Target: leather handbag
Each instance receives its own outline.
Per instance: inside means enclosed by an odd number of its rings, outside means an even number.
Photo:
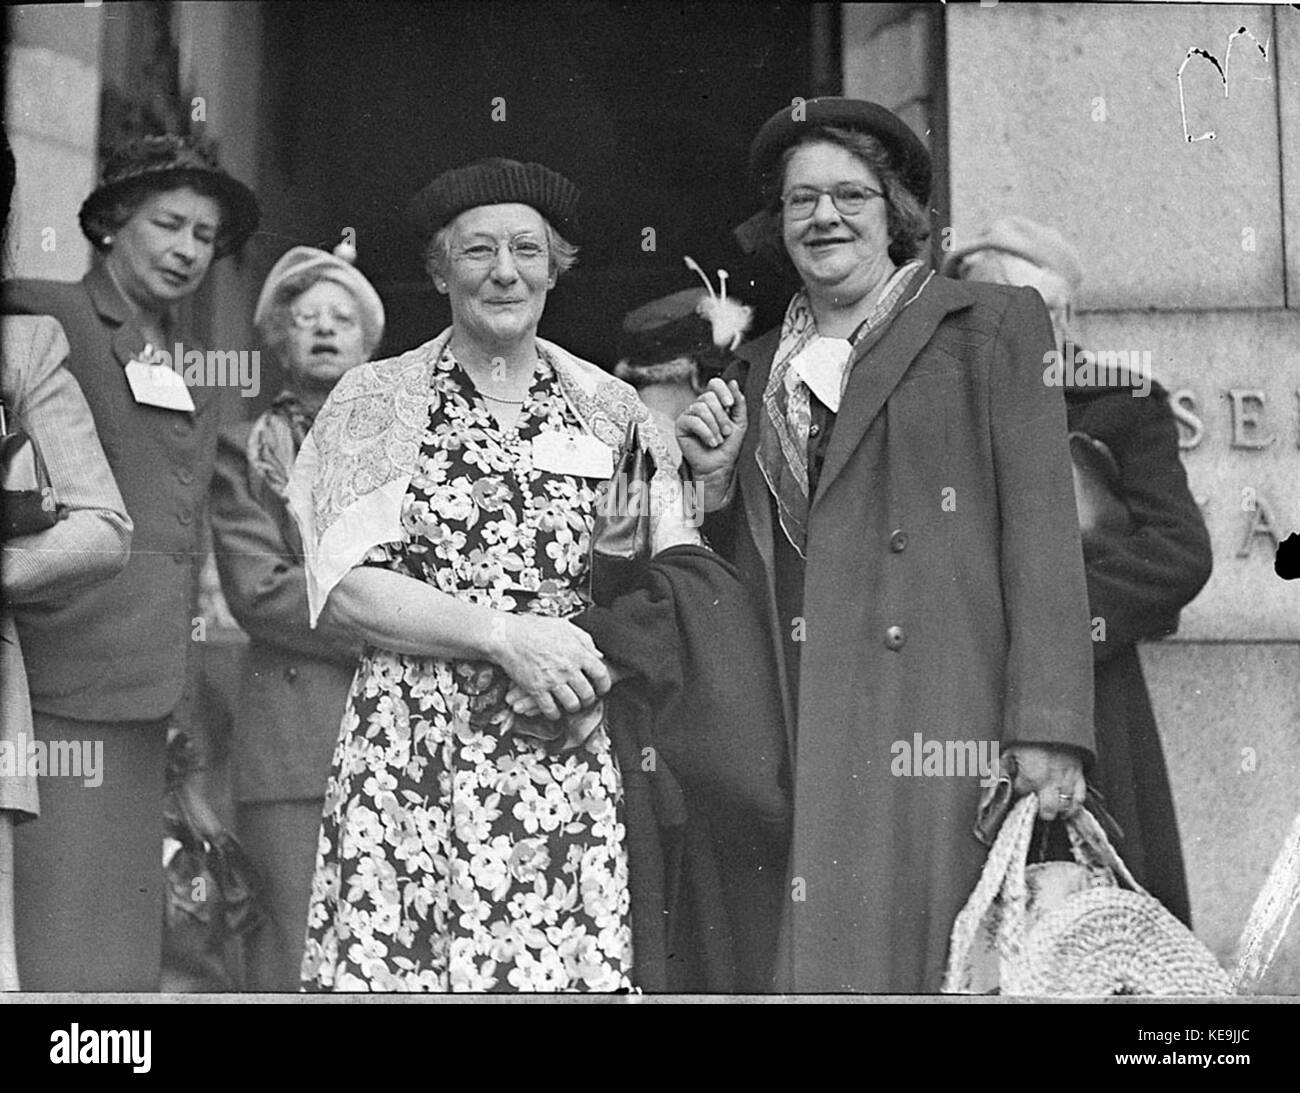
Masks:
[[[635,575],[638,566],[652,558],[651,490],[656,468],[653,457],[643,443],[637,421],[629,422],[611,480],[602,487],[596,503],[591,534],[589,574],[589,591],[593,602],[603,606],[611,602]]]
[[[268,917],[261,895],[264,883],[259,872],[233,834],[227,830],[194,781],[198,763],[186,734],[177,732],[168,743],[168,790],[163,800],[164,836],[164,904],[163,969],[174,983],[178,976],[193,989],[242,990],[244,978],[241,941],[264,926]]]
[[[1069,434],[1069,441],[1080,530],[1086,535],[1098,533],[1127,534],[1132,528],[1132,516],[1122,496],[1120,468],[1109,447],[1103,442],[1085,433],[1076,431]]]
[[[34,439],[18,426],[0,400],[0,540],[6,541],[48,530],[66,516],[66,508],[58,503],[47,469]]]
[[[1083,808],[1067,821],[1074,861],[1026,865],[1039,804],[1036,793],[1022,797],[1003,822],[975,889],[953,924],[944,993],[994,993],[1017,996],[1076,997],[1120,995],[1193,996],[1231,996],[1233,985],[1211,952],[1191,932],[1136,882],[1094,817]]]

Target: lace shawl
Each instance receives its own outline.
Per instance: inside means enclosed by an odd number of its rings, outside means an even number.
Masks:
[[[431,341],[394,358],[365,363],[350,370],[338,382],[320,412],[299,453],[288,486],[289,509],[303,538],[311,624],[314,628],[330,591],[372,546],[404,539],[399,512],[416,464],[435,392],[430,385],[433,371],[451,331],[447,329]],[[655,553],[675,545],[701,543],[698,529],[687,522],[675,457],[633,387],[539,337],[536,345],[555,371],[563,394],[585,430],[617,451],[622,447],[628,423],[635,420],[656,464],[656,477],[650,494]]]

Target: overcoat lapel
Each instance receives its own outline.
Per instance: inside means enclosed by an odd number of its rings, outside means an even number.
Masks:
[[[130,306],[125,301],[102,263],[96,262],[82,280],[97,314],[112,328],[111,343],[114,357],[123,371],[131,360],[138,358],[145,346],[146,340]],[[200,384],[188,388],[195,405],[195,413],[199,412],[216,393],[215,389]],[[173,346],[158,346],[159,349],[171,350]]]
[[[779,328],[739,348],[737,355],[750,362],[744,393],[748,410],[748,427],[738,458],[739,487],[742,495],[749,533],[763,565],[766,594],[765,614],[772,624],[778,681],[782,698],[790,762],[794,762],[795,727],[793,697],[789,692],[784,645],[777,616],[775,584],[773,526],[770,493],[757,465],[756,454],[763,410],[763,397],[780,334]]]
[[[946,315],[973,302],[964,288],[958,283],[934,276],[916,300],[902,310],[879,341],[865,353],[854,357],[849,380],[834,426],[813,506],[821,499],[845,466],[893,391]]]

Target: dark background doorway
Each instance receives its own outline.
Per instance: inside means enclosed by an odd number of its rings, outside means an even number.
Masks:
[[[331,246],[347,226],[356,230],[360,268],[375,282],[389,310],[389,327],[380,353],[397,353],[429,339],[449,321],[449,311],[425,275],[404,208],[410,196],[442,170],[491,154],[541,162],[571,177],[583,190],[581,259],[549,298],[540,333],[609,368],[615,359],[618,327],[626,311],[656,296],[700,283],[681,263],[687,253],[712,274],[719,265],[730,270],[732,291],[758,306],[755,333],[778,321],[788,286],[783,275],[742,255],[730,231],[757,210],[744,170],[748,143],[765,118],[796,95],[811,95],[813,6],[783,4],[490,4],[277,3],[266,6],[267,106],[263,228],[277,238],[273,257],[297,242]],[[494,100],[504,100],[505,121],[493,121]],[[643,249],[646,228],[654,229],[654,251]]]

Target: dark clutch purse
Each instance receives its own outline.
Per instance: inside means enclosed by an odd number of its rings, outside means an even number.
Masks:
[[[598,497],[593,518],[589,572],[589,589],[593,603],[605,606],[624,588],[640,566],[652,557],[651,508],[651,489],[655,471],[654,457],[642,444],[638,424],[632,421],[627,428],[623,446],[615,465],[613,476]]]
[[[47,469],[34,440],[24,431],[12,423],[4,403],[0,400],[0,540],[4,541],[48,530],[66,515],[66,509],[57,502]]]
[[[1109,447],[1103,442],[1083,432],[1071,432],[1069,438],[1080,530],[1085,536],[1098,533],[1125,535],[1132,529],[1132,516],[1122,496],[1120,469]]]

